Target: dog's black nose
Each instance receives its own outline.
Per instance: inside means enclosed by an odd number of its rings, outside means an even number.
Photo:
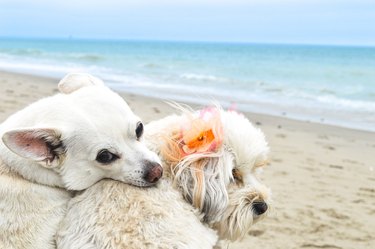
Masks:
[[[268,205],[264,202],[256,202],[252,204],[253,208],[253,209],[255,213],[255,214],[260,215],[266,212],[268,208]]]
[[[145,172],[144,178],[147,182],[151,183],[155,183],[161,178],[163,173],[163,169],[161,165],[157,163],[152,162],[148,162],[146,165],[146,174]]]

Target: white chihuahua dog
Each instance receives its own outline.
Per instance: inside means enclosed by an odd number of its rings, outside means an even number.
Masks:
[[[85,189],[104,178],[110,178],[127,183],[139,186],[151,186],[162,176],[162,170],[158,157],[138,141],[143,131],[143,126],[139,119],[130,109],[123,99],[104,85],[102,81],[89,75],[72,74],[67,76],[58,84],[61,91],[70,94],[60,94],[40,100],[13,115],[0,125],[0,214],[0,248],[56,248],[55,236],[60,222],[66,211],[66,205],[72,196],[71,191]]]

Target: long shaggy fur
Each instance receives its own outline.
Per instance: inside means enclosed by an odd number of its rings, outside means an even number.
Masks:
[[[227,164],[233,160],[231,155],[223,152],[223,148],[216,153],[197,154],[191,155],[186,157],[176,164],[173,164],[168,161],[167,165],[171,166],[170,171],[174,180],[174,185],[179,188],[185,199],[204,214],[204,220],[210,223],[218,220],[222,213],[228,202],[228,195],[226,186],[229,182],[225,180],[230,178],[230,172],[221,170]],[[163,152],[161,155],[165,155]]]
[[[92,249],[96,248],[107,249],[138,249],[142,248],[155,249],[175,248],[184,249],[194,248],[199,249],[211,249],[217,242],[217,233],[203,225],[200,220],[201,215],[189,204],[184,201],[178,192],[172,188],[168,179],[164,179],[155,187],[143,189],[111,180],[102,180],[75,198],[69,203],[67,216],[62,223],[57,236],[57,249]]]
[[[181,192],[185,200],[201,211],[204,215],[204,220],[218,231],[221,239],[237,240],[243,237],[253,224],[265,216],[267,212],[261,215],[255,213],[252,206],[255,201],[270,203],[270,190],[261,183],[257,177],[265,163],[269,149],[263,133],[252,125],[243,115],[232,111],[225,111],[220,108],[216,107],[220,114],[223,133],[223,143],[217,150],[204,153],[181,154],[181,132],[196,114],[189,108],[178,106],[182,113],[181,115],[172,115],[163,119],[149,123],[146,128],[146,140],[149,148],[158,153],[162,160],[167,177],[173,179],[174,186]],[[256,195],[260,198],[249,198]]]

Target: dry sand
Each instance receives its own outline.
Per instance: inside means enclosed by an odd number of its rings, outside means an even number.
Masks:
[[[298,248],[375,248],[375,133],[359,131],[331,126],[291,120],[283,118],[248,113],[247,116],[265,132],[271,148],[270,165],[264,170],[263,181],[272,188],[274,201],[272,211],[266,219],[253,227],[248,236],[242,242],[229,244],[224,247],[232,249],[239,248],[279,248],[283,249]],[[58,80],[4,72],[0,72],[0,123],[14,112],[34,101],[57,92],[56,85]],[[159,100],[128,94],[122,94],[132,108],[145,122],[163,117],[173,112],[172,108]]]

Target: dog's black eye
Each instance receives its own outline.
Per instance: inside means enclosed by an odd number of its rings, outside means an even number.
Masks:
[[[137,139],[138,139],[142,136],[144,128],[143,129],[143,125],[142,122],[138,122],[137,125],[135,132],[136,134]]]
[[[243,182],[242,181],[242,175],[238,169],[233,169],[232,171],[232,175],[235,181]]]
[[[108,164],[118,159],[118,156],[112,153],[105,149],[103,149],[97,154],[96,161],[103,164]]]

